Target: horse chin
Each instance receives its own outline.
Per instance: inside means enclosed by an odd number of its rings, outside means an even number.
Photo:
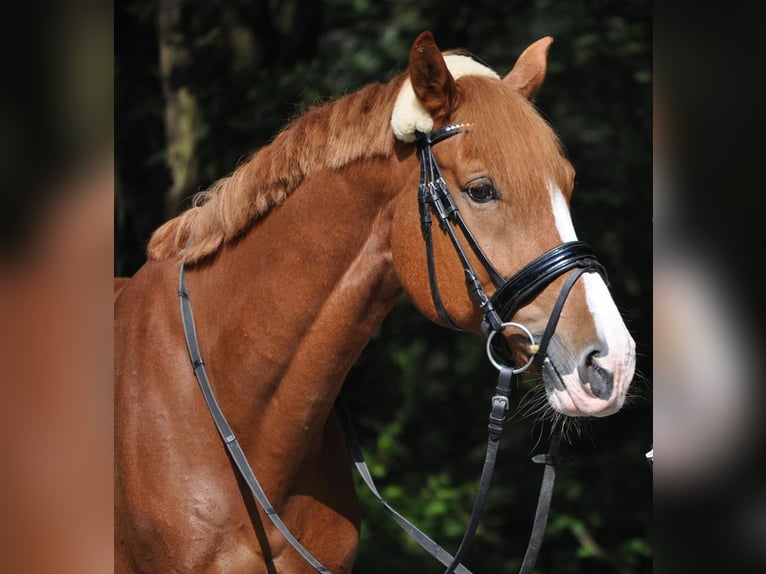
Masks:
[[[571,417],[603,417],[611,415],[620,410],[624,401],[624,396],[616,392],[606,399],[596,397],[591,391],[589,385],[580,379],[576,371],[571,373],[562,375],[556,367],[549,359],[543,363],[542,376],[549,404],[556,411]]]

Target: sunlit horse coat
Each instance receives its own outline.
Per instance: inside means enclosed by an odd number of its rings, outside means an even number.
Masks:
[[[346,374],[403,289],[425,316],[439,322],[429,288],[417,203],[419,168],[412,136],[451,122],[471,123],[473,127],[433,148],[461,212],[495,268],[508,277],[540,254],[575,236],[568,210],[575,172],[561,153],[557,138],[530,102],[543,80],[550,37],[532,44],[503,78],[464,55],[442,55],[428,32],[413,43],[409,68],[385,85],[375,84],[304,114],[238,168],[197,199],[196,205],[156,230],[149,245],[149,261],[117,290],[115,305],[115,572],[301,572],[312,571],[267,521],[237,477],[199,392],[184,342],[177,295],[179,263],[185,259],[202,354],[220,402],[272,504],[301,543],[333,572],[350,572],[356,555],[361,519],[342,433],[332,408]],[[608,415],[621,408],[634,371],[634,345],[600,275],[589,274],[576,283],[566,303],[547,355],[554,367],[543,376],[551,407],[569,415]],[[446,236],[434,233],[434,251],[441,296],[449,316],[463,329],[477,332],[482,315],[468,294],[462,269]],[[564,279],[557,280],[513,317],[539,336]],[[518,360],[526,360],[526,349],[510,341]],[[490,293],[492,285],[484,274],[480,279]]]

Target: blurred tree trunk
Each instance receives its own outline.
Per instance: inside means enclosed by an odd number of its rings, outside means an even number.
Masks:
[[[241,0],[237,2],[227,3],[222,10],[222,18],[229,40],[233,59],[232,68],[237,74],[254,72],[258,69],[265,69],[277,73],[290,69],[298,61],[308,61],[316,56],[322,21],[323,5],[322,0],[286,0],[276,3],[265,0]]]
[[[201,119],[198,97],[186,79],[190,77],[189,70],[192,63],[190,40],[187,36],[187,30],[183,23],[184,6],[189,3],[182,0],[159,0],[158,21],[160,68],[161,81],[165,104],[165,128],[167,140],[167,164],[171,174],[171,188],[167,191],[164,203],[166,217],[172,217],[181,209],[184,198],[193,191],[198,181],[199,162],[198,157],[198,132]]]

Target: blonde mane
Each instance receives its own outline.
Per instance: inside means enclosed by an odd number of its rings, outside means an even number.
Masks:
[[[229,175],[217,181],[207,190],[195,195],[190,208],[161,226],[152,235],[147,250],[149,259],[156,260],[171,257],[183,252],[187,263],[197,262],[215,253],[224,244],[242,235],[254,221],[282,202],[307,178],[324,169],[337,169],[358,159],[390,155],[394,148],[394,138],[389,122],[394,101],[404,77],[399,76],[387,84],[371,84],[354,93],[322,106],[312,108],[279,133],[270,144],[262,148]]]
[[[356,160],[375,157],[388,157],[393,153],[396,137],[407,142],[413,129],[430,131],[430,125],[421,127],[417,107],[403,101],[402,93],[408,90],[408,71],[386,84],[371,84],[354,93],[322,106],[313,107],[286,127],[274,139],[231,173],[194,197],[190,208],[161,226],[152,235],[147,250],[149,259],[158,260],[175,256],[183,252],[186,263],[198,262],[214,254],[225,244],[243,235],[257,219],[282,202],[308,178],[325,169],[338,169]],[[510,172],[508,187],[527,197],[521,204],[532,204],[535,190],[547,189],[551,178],[562,187],[566,179],[560,144],[554,132],[532,105],[501,82],[488,79],[497,77],[494,72],[473,63],[465,71],[455,70],[463,87],[463,98],[470,100],[469,105],[457,108],[457,118],[475,124],[477,132],[486,130],[486,136],[471,139],[467,146],[469,154],[484,158],[493,173]],[[464,56],[453,57],[453,63],[465,68]],[[496,134],[515,134],[504,138],[503,145],[497,145]],[[510,97],[517,105],[506,107]],[[502,106],[504,114],[496,113]],[[513,169],[501,169],[511,164]]]

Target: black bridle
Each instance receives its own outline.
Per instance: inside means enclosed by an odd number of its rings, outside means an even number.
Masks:
[[[487,350],[490,361],[499,369],[498,385],[491,400],[492,408],[489,417],[489,437],[485,460],[469,524],[456,554],[447,566],[446,574],[450,574],[456,570],[474,534],[485,505],[507,409],[512,377],[525,370],[533,360],[539,365],[544,361],[564,304],[575,282],[584,273],[597,272],[607,279],[605,270],[586,243],[579,241],[565,242],[542,254],[506,280],[491,263],[465,222],[446,184],[433,151],[434,145],[457,134],[472,129],[469,124],[449,124],[428,133],[418,133],[416,140],[420,163],[420,178],[418,196],[421,230],[424,238],[431,296],[438,316],[446,324],[455,329],[461,329],[448,314],[440,295],[433,252],[432,213],[436,216],[440,229],[448,235],[463,268],[469,293],[483,313],[481,332],[487,339]],[[559,436],[553,433],[548,454],[535,456],[532,461],[546,465],[531,536],[520,572],[526,574],[532,572],[542,541],[555,479],[555,466],[558,462]],[[557,278],[570,271],[569,276],[564,283],[539,341],[522,325],[511,321],[516,312],[533,299]],[[515,369],[509,350],[501,337],[494,336],[511,326],[521,330],[528,336],[531,349],[536,347],[532,360]],[[496,289],[492,296],[488,296],[457,234],[456,228],[460,230],[469,247],[488,274]]]
[[[367,467],[349,414],[339,398],[337,411],[343,424],[350,453],[363,480],[383,507],[406,532],[430,554],[447,567],[445,573],[472,574],[460,562],[474,535],[486,502],[508,408],[512,378],[531,364],[532,359],[521,367],[514,367],[503,338],[495,336],[511,325],[527,334],[531,346],[538,346],[534,359],[542,363],[565,301],[576,280],[585,272],[596,272],[607,276],[590,248],[581,241],[566,242],[541,255],[507,280],[497,272],[466,225],[446,185],[431,147],[453,135],[469,130],[470,126],[463,124],[449,124],[427,134],[418,134],[416,141],[420,162],[421,179],[418,189],[419,212],[425,244],[431,294],[438,316],[450,327],[460,329],[447,312],[439,293],[433,250],[431,212],[436,215],[441,229],[449,236],[463,267],[469,292],[483,312],[482,332],[487,339],[487,349],[490,360],[499,370],[498,382],[491,400],[486,454],[472,513],[463,538],[454,557],[447,552],[400,514],[382,498]],[[235,465],[266,515],[296,551],[319,573],[329,572],[291,533],[269,501],[247,460],[246,456],[216,399],[201,356],[182,261],[179,276],[179,296],[184,334],[194,373],[217,429]],[[531,536],[519,574],[530,574],[538,556],[547,520],[555,478],[555,466],[558,462],[559,436],[553,432],[549,453],[532,457],[533,462],[545,465]],[[528,303],[556,278],[570,271],[553,308],[547,325],[539,341],[521,324],[510,322],[517,310]],[[456,233],[456,225],[497,288],[492,296],[488,296]]]
[[[483,251],[462,217],[444,179],[432,149],[434,145],[457,134],[472,129],[469,124],[449,124],[431,132],[418,135],[416,141],[420,162],[420,179],[418,195],[421,229],[425,242],[429,281],[432,299],[439,318],[450,327],[460,329],[449,315],[440,296],[433,252],[432,227],[432,211],[436,216],[440,227],[449,237],[463,267],[469,292],[483,312],[482,332],[486,338],[493,332],[504,331],[503,321],[510,321],[517,311],[528,303],[554,280],[570,270],[574,271],[560,293],[540,342],[536,357],[544,357],[564,303],[574,283],[581,274],[595,271],[607,279],[605,270],[586,243],[579,241],[565,242],[542,254],[507,280],[497,271]],[[492,296],[488,297],[457,235],[456,226],[462,233],[465,240],[490,277],[496,288]],[[508,358],[500,337],[493,349]]]

